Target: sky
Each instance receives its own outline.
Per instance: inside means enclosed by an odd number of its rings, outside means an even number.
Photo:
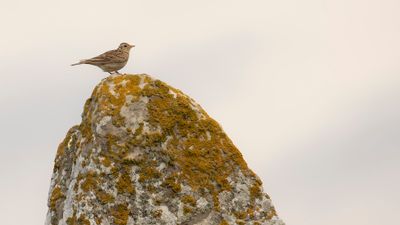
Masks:
[[[263,180],[265,192],[270,195],[279,215],[288,225],[387,224],[400,224],[400,191],[400,62],[400,0],[306,0],[254,1],[217,0],[189,1],[185,0],[149,1],[52,1],[48,0],[26,1],[3,1],[0,10],[0,80],[0,217],[3,225],[44,224],[47,207],[47,198],[56,149],[70,127],[79,123],[84,103],[97,83],[108,75],[97,68],[87,65],[76,67],[68,66],[80,59],[92,57],[116,47],[122,42],[135,44],[129,63],[121,72],[128,73],[147,73],[183,91],[197,101],[212,117],[218,121],[242,153],[248,164]]]

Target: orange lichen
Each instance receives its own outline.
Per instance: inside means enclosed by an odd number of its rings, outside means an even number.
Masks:
[[[80,174],[82,178],[84,180],[81,184],[80,186],[82,190],[86,192],[90,190],[94,190],[97,187],[98,183],[98,178],[95,172],[88,172],[87,174],[83,175]]]
[[[229,223],[225,220],[223,218],[219,224],[220,225],[229,225]]]
[[[58,186],[54,188],[52,192],[50,197],[50,201],[49,203],[50,209],[55,210],[56,208],[57,202],[61,199],[65,198],[65,196],[60,187],[58,187]]]
[[[148,166],[143,167],[140,173],[139,182],[144,182],[150,179],[155,179],[160,178],[161,175],[159,171],[155,168],[150,165]]]
[[[129,174],[123,173],[118,179],[116,186],[118,193],[121,194],[125,193],[132,194],[135,192],[134,186],[133,186],[131,178]]]
[[[129,210],[127,204],[118,204],[120,205],[116,205],[111,211],[111,215],[113,216],[114,223],[112,224],[121,225],[126,225],[128,220],[129,214]]]
[[[96,196],[102,204],[106,204],[109,203],[114,202],[115,198],[110,194],[102,190],[96,191]]]
[[[237,219],[239,219],[244,220],[247,216],[248,214],[244,211],[237,211],[233,212],[233,213]]]
[[[183,209],[184,214],[188,214],[192,212],[192,208],[188,207],[189,206],[184,206]]]
[[[162,214],[162,210],[156,210],[152,212],[153,217],[158,218],[158,219],[161,218]]]
[[[78,224],[81,225],[90,225],[90,221],[83,215],[81,215],[78,219]]]
[[[189,195],[184,195],[181,199],[182,202],[186,204],[188,204],[194,207],[195,205],[196,207],[196,200],[193,196]]]
[[[109,167],[111,164],[111,162],[109,158],[107,157],[108,158],[104,158],[101,160],[102,164],[106,167]]]
[[[102,222],[102,218],[98,216],[95,216],[95,221],[97,225],[100,225]]]
[[[171,176],[166,177],[163,183],[162,184],[163,187],[166,187],[170,189],[174,192],[177,193],[181,191],[181,185],[176,180],[178,175],[176,174],[171,174]]]
[[[71,140],[72,143],[70,144],[73,145],[75,144],[73,139],[73,135],[76,130],[77,130],[78,126],[74,126],[68,131],[66,136],[63,141],[59,144],[56,155],[55,160],[54,170],[55,172],[59,168],[62,161],[63,160],[65,159],[66,155],[65,156],[65,151],[68,146],[68,144]]]
[[[261,191],[261,187],[259,183],[255,183],[251,186],[250,191],[250,197],[252,202],[255,198],[257,198],[261,197],[262,193]]]
[[[75,210],[73,216],[68,218],[66,222],[69,225],[90,225],[90,221],[83,215],[79,215],[81,216],[78,218],[76,217],[76,213]]]

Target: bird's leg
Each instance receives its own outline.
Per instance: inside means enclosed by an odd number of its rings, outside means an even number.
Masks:
[[[111,75],[114,73],[111,72],[107,72]]]
[[[114,71],[118,74],[120,74],[119,71]]]

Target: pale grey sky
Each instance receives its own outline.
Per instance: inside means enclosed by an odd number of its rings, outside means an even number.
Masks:
[[[1,37],[0,42],[0,101],[1,105],[0,116],[0,215],[3,225],[44,224],[47,196],[56,148],[70,127],[79,123],[84,102],[96,84],[107,75],[97,68],[89,66],[70,67],[76,60],[93,56],[118,46],[120,42],[125,41],[136,45],[129,63],[122,71],[129,73],[148,73],[189,94],[214,118],[218,121],[241,151],[249,165],[264,181],[265,191],[270,194],[280,216],[289,225],[327,225],[348,224],[354,225],[399,224],[400,178],[400,63],[400,0],[326,0],[236,1],[228,0],[206,1],[49,1],[16,1],[2,2],[0,10]]]

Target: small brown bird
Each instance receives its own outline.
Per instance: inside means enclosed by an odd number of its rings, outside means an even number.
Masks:
[[[131,48],[135,47],[135,45],[131,45],[127,43],[121,43],[117,49],[108,51],[100,55],[93,58],[89,59],[80,60],[80,62],[70,65],[73,66],[83,64],[88,64],[96,66],[100,68],[105,72],[112,74],[112,72],[115,72],[119,74],[119,70],[123,68],[127,63],[129,58],[129,53]]]

